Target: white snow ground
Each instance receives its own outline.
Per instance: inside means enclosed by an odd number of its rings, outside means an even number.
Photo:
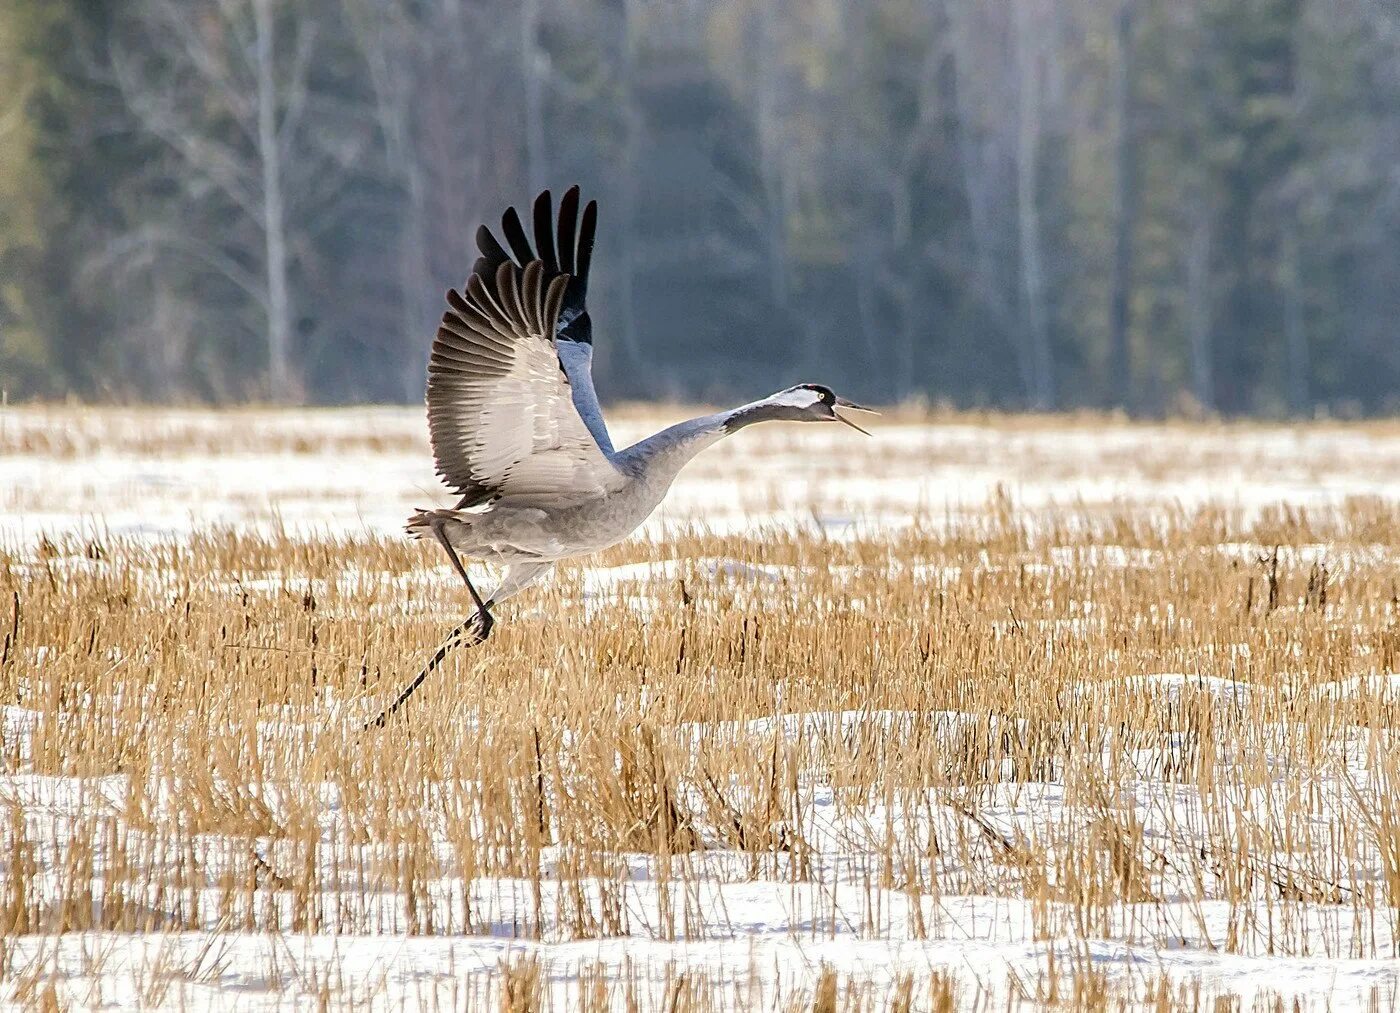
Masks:
[[[834,534],[850,527],[903,527],[916,513],[928,520],[969,508],[980,510],[999,489],[1021,506],[1126,503],[1194,505],[1209,501],[1249,509],[1282,502],[1297,506],[1327,506],[1355,496],[1400,497],[1400,430],[1314,426],[1241,427],[1107,426],[1052,422],[1019,428],[961,423],[921,425],[885,423],[870,441],[839,426],[757,426],[705,453],[688,467],[643,533],[696,523],[718,532],[764,524],[818,526]],[[25,544],[43,533],[102,530],[113,535],[158,537],[218,525],[294,532],[399,533],[411,508],[451,502],[433,474],[421,409],[371,408],[286,412],[245,410],[222,413],[141,410],[76,413],[70,409],[0,409],[0,544]],[[630,412],[612,426],[615,444],[624,445],[682,417],[653,410],[642,417]],[[151,452],[165,440],[176,452]]]
[[[643,999],[662,1009],[676,981],[687,975],[720,989],[735,1007],[769,1007],[808,988],[827,967],[877,994],[907,974],[921,985],[940,972],[959,979],[965,1008],[1015,1005],[1016,997],[1036,996],[1050,964],[1094,971],[1128,996],[1143,997],[1163,980],[1186,996],[1228,995],[1245,1004],[1280,999],[1301,1009],[1388,1006],[1400,998],[1394,911],[1351,902],[1384,873],[1378,855],[1357,849],[1351,869],[1323,883],[1309,872],[1307,844],[1325,839],[1328,822],[1372,786],[1376,752],[1394,748],[1359,732],[1340,743],[1335,769],[1310,771],[1318,809],[1288,855],[1257,855],[1258,875],[1337,893],[1296,904],[1264,892],[1253,902],[1196,901],[1192,855],[1213,817],[1200,785],[1162,775],[1176,745],[1106,750],[1140,769],[1113,811],[1138,825],[1163,858],[1150,877],[1152,898],[1103,908],[1104,924],[1086,934],[1075,906],[972,893],[954,894],[883,887],[874,882],[885,836],[943,844],[940,873],[949,877],[994,837],[1071,846],[1095,817],[1055,781],[1011,781],[964,803],[936,793],[914,803],[843,800],[818,778],[810,784],[801,832],[812,848],[811,867],[801,878],[787,875],[786,858],[769,856],[755,876],[751,856],[719,847],[675,859],[688,867],[688,882],[659,880],[648,857],[617,855],[615,874],[594,887],[616,899],[621,935],[595,939],[570,938],[563,899],[548,870],[567,856],[546,848],[539,900],[530,881],[487,877],[432,880],[420,898],[439,924],[464,925],[463,894],[471,898],[472,928],[427,936],[403,934],[403,905],[391,892],[367,901],[378,931],[279,935],[240,933],[220,921],[214,891],[204,903],[204,930],[131,935],[101,932],[16,936],[5,941],[15,988],[54,985],[58,996],[77,1006],[256,1009],[308,1004],[323,992],[376,1007],[465,1008],[495,999],[504,963],[537,960],[556,1009],[576,1008],[581,983],[597,976],[614,983],[632,980]],[[877,711],[803,714],[673,729],[677,738],[767,744],[776,735],[818,756],[829,738],[874,739],[920,725],[953,743],[1025,731],[985,715]],[[60,840],[97,806],[120,810],[126,796],[122,776],[91,784],[15,772],[0,781],[0,798],[27,811],[32,840]],[[321,785],[323,840],[343,871],[367,866],[338,823],[337,791]],[[1173,675],[1095,685],[1097,691],[1234,694],[1214,681]],[[322,911],[364,910],[364,886],[345,871],[321,898]],[[23,741],[35,715],[11,706],[3,712],[6,742]],[[1288,727],[1257,732],[1279,744],[1271,762],[1286,766]],[[1253,803],[1266,812],[1290,790],[1283,777]],[[513,926],[541,918],[540,940],[513,939]],[[52,869],[64,862],[60,846],[41,855]],[[272,866],[290,859],[264,843]],[[1207,790],[1229,790],[1226,771]]]
[[[540,898],[529,880],[477,877],[468,888],[450,876],[431,881],[420,897],[438,924],[465,925],[464,894],[470,898],[472,928],[427,936],[403,934],[403,905],[391,892],[367,900],[378,931],[274,935],[234,931],[220,919],[214,890],[202,904],[205,930],[131,935],[101,932],[14,936],[4,942],[13,984],[37,993],[51,983],[60,999],[81,1007],[255,1009],[305,1005],[323,993],[376,1007],[463,1008],[494,1001],[503,964],[536,959],[556,1009],[576,1008],[581,983],[597,976],[614,983],[632,980],[641,998],[662,1009],[676,981],[687,975],[720,989],[734,1006],[771,1008],[782,998],[803,994],[826,967],[879,994],[907,974],[923,987],[939,972],[959,979],[965,1008],[1004,1006],[1037,994],[1050,966],[1093,970],[1127,995],[1142,998],[1163,980],[1186,996],[1228,995],[1245,1004],[1281,999],[1300,1008],[1389,1007],[1400,997],[1395,911],[1352,902],[1384,873],[1380,856],[1357,847],[1349,870],[1320,881],[1307,860],[1333,818],[1374,785],[1375,756],[1394,747],[1359,731],[1339,743],[1335,768],[1309,771],[1317,811],[1286,855],[1256,855],[1259,876],[1336,894],[1294,904],[1266,891],[1250,902],[1197,901],[1193,856],[1213,819],[1200,785],[1163,775],[1176,744],[1104,750],[1139,769],[1113,811],[1139,826],[1163,858],[1150,876],[1151,898],[1103,908],[1104,925],[1084,933],[1076,906],[989,895],[880,887],[874,880],[887,835],[944,848],[939,873],[949,878],[994,838],[1074,846],[1095,816],[1053,779],[1012,781],[963,802],[934,792],[916,803],[842,799],[818,778],[810,784],[800,835],[812,847],[810,870],[789,877],[786,857],[768,857],[755,876],[752,856],[718,847],[675,859],[688,867],[687,881],[658,879],[650,858],[618,854],[615,873],[592,891],[616,898],[620,925],[609,938],[571,939],[562,896],[549,870],[568,856],[546,848]],[[775,735],[817,755],[831,755],[827,739],[872,740],[919,726],[954,743],[1026,731],[985,714],[855,711],[780,715],[774,718],[674,728],[677,739],[769,744]],[[0,781],[0,801],[25,809],[33,840],[60,841],[98,806],[120,811],[127,795],[121,775],[94,784],[15,771]],[[1172,675],[1094,685],[1094,692],[1235,695],[1224,682]],[[345,836],[334,786],[320,786],[324,846],[342,870],[372,866]],[[344,870],[322,896],[321,910],[365,910],[363,885]],[[3,713],[5,742],[22,744],[36,715],[10,706]],[[1252,803],[1260,811],[1285,812],[1286,777]],[[1252,732],[1278,744],[1268,763],[1287,766],[1289,728]],[[540,940],[513,938],[513,927],[541,918]],[[40,854],[51,869],[64,862],[62,844]],[[1225,770],[1206,791],[1227,790],[1232,778]],[[291,859],[264,842],[272,866]],[[445,827],[426,827],[446,843]]]
[[[201,931],[136,936],[89,932],[4,939],[14,994],[37,1002],[50,986],[59,1000],[76,1006],[252,1009],[310,1005],[325,995],[376,1007],[461,1008],[495,1001],[503,964],[537,959],[557,1008],[571,1008],[585,980],[636,981],[642,995],[660,1007],[685,975],[708,982],[728,1004],[772,1006],[811,987],[824,966],[880,989],[909,973],[921,983],[944,971],[961,981],[963,1006],[1035,1000],[1048,965],[1092,968],[1141,997],[1163,976],[1195,996],[1280,997],[1305,1009],[1400,1002],[1395,910],[1368,920],[1343,896],[1294,908],[1272,901],[1238,905],[1170,900],[1117,907],[1099,938],[1078,931],[1065,908],[978,894],[931,896],[872,888],[857,870],[883,833],[955,835],[968,818],[941,800],[909,812],[874,800],[859,809],[835,805],[830,787],[812,783],[805,838],[820,843],[816,882],[792,883],[775,874],[751,880],[738,869],[746,860],[719,852],[695,897],[694,930],[681,940],[657,939],[663,889],[637,861],[619,888],[631,933],[621,938],[525,941],[509,936],[516,910],[528,903],[525,883],[483,881],[473,888],[488,931],[428,937],[397,934],[272,936],[229,931],[214,920]],[[980,507],[1001,487],[1019,504],[1222,503],[1251,510],[1277,502],[1327,507],[1353,495],[1400,498],[1400,434],[1285,427],[1211,431],[1142,427],[1094,431],[1074,424],[1024,429],[958,424],[885,426],[869,445],[845,430],[778,428],[753,431],[694,464],[645,534],[697,523],[719,532],[760,523],[818,525],[829,532],[908,525],[916,511],[927,519]],[[397,533],[410,507],[446,502],[433,477],[416,409],[378,409],[296,413],[113,413],[87,434],[68,412],[0,410],[0,445],[36,447],[0,453],[0,543],[29,547],[43,534],[101,531],[120,536],[169,538],[214,525],[308,533]],[[949,736],[986,727],[986,715],[787,714],[742,725],[676,729],[676,735],[803,741],[918,720]],[[1200,789],[1159,776],[1171,743],[1125,756],[1142,767],[1124,806],[1169,857],[1201,819]],[[1062,787],[1048,781],[977,799],[977,813],[1007,840],[1075,823]],[[1142,674],[1072,688],[1075,694],[1148,693],[1169,701],[1204,695],[1227,709],[1253,706],[1252,687],[1195,673]],[[19,770],[0,777],[0,804],[20,804],[33,820],[61,821],[93,798],[76,785]],[[1335,770],[1314,772],[1321,825],[1374,775],[1370,758],[1394,745],[1360,738],[1340,749]],[[1368,696],[1400,701],[1400,675],[1363,673],[1310,690],[1324,704]],[[590,571],[584,593],[603,594],[673,573],[664,563]],[[700,562],[721,580],[781,581],[782,573],[719,558]],[[142,435],[163,427],[185,433],[192,449],[172,457],[142,449]],[[6,741],[22,738],[31,715],[6,708]],[[1380,858],[1363,855],[1353,887],[1382,876]],[[438,901],[450,908],[461,884],[445,880],[433,885]],[[620,445],[654,426],[630,422],[614,427]],[[1172,864],[1166,860],[1155,881],[1165,897],[1173,896]],[[1126,552],[1099,565],[1152,565]],[[280,445],[272,452],[237,449],[258,439]],[[120,785],[106,785],[105,797],[120,800]]]

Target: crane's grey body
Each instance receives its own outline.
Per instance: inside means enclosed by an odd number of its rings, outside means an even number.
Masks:
[[[430,355],[427,396],[429,427],[438,473],[461,498],[455,508],[420,510],[409,519],[408,532],[439,541],[463,580],[477,608],[377,723],[395,711],[454,646],[486,640],[494,621],[490,608],[542,578],[558,560],[592,554],[630,536],[662,501],[680,470],[700,451],[748,424],[765,421],[841,422],[860,429],[834,410],[839,407],[866,411],[819,385],[802,384],[734,409],[679,423],[623,450],[614,450],[592,381],[592,324],[585,303],[596,221],[596,202],[589,202],[580,219],[578,187],[565,193],[556,218],[548,190],[532,205],[533,242],[514,207],[502,216],[503,245],[485,225],[476,234],[481,254],[461,292],[453,289]],[[500,584],[485,601],[478,594],[460,560],[461,555],[505,567]]]
[[[622,542],[639,528],[663,500],[681,469],[697,454],[726,435],[725,422],[732,413],[722,413],[680,423],[624,450],[607,453],[607,458],[620,477],[617,487],[607,493],[576,501],[543,502],[533,499],[513,503],[508,495],[474,508],[425,512],[417,517],[441,522],[449,541],[462,555],[501,565],[557,561],[596,552]],[[501,600],[499,591],[490,597],[493,602]]]

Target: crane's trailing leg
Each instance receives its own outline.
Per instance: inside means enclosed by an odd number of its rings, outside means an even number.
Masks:
[[[474,613],[451,631],[447,638],[421,671],[406,687],[389,707],[364,728],[383,727],[389,717],[399,709],[425,680],[445,659],[449,653],[461,646],[471,647],[482,643],[489,637],[495,621],[486,602],[480,597],[455,550],[443,530],[444,522],[438,519],[432,526],[432,532],[447,553],[455,568],[465,583],[475,605]]]
[[[445,521],[439,520],[432,526],[434,535],[447,553],[452,563],[464,582],[473,600],[476,610],[472,616],[457,629],[461,630],[470,626],[479,627],[479,637],[477,643],[486,640],[494,624],[494,618],[472,583],[456,551],[444,531]]]

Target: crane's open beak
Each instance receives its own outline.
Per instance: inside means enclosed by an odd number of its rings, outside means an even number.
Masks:
[[[878,415],[880,413],[872,409],[852,402],[838,395],[835,400],[835,406],[832,412],[834,419],[868,436],[873,435],[835,410],[838,408]]]

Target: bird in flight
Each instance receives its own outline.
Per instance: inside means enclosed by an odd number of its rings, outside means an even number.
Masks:
[[[506,210],[500,226],[504,244],[483,224],[475,236],[481,254],[462,289],[447,292],[447,307],[432,345],[426,394],[429,431],[438,474],[460,499],[452,509],[419,510],[406,527],[415,537],[436,539],[463,580],[475,607],[397,700],[371,724],[382,726],[453,649],[483,642],[494,627],[493,607],[544,577],[559,560],[591,554],[628,538],[661,502],[680,470],[698,453],[745,426],[763,421],[836,422],[866,432],[837,410],[870,411],[817,384],[799,384],[737,408],[678,423],[620,451],[613,448],[592,381],[593,330],[586,300],[597,218],[597,201],[589,201],[579,216],[579,187],[573,186],[562,196],[556,220],[549,190],[539,193],[532,210],[533,243],[514,206]],[[463,556],[504,567],[500,584],[483,600],[461,562]]]

